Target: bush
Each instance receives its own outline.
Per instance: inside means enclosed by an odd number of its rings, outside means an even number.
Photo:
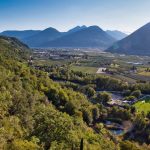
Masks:
[[[133,91],[131,94],[131,96],[133,96],[137,98],[139,98],[141,95],[141,91],[139,90],[135,90],[137,91]]]

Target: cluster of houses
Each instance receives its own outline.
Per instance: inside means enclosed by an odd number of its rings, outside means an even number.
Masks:
[[[86,55],[81,52],[81,53],[74,51],[76,50],[69,51],[71,50],[61,50],[53,49],[47,50],[43,49],[45,50],[39,49],[35,49],[33,55],[34,53],[34,58],[43,59],[47,59],[58,60],[73,59],[81,59],[86,58]]]

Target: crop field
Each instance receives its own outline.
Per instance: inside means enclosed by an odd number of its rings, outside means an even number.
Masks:
[[[146,69],[150,69],[150,57],[142,56],[123,55],[115,54],[101,52],[97,52],[77,51],[73,51],[69,53],[69,55],[72,57],[68,57],[68,52],[69,51],[47,51],[47,54],[44,56],[39,54],[39,55],[35,54],[33,64],[39,66],[43,65],[48,66],[56,65],[60,66],[67,65],[69,66],[71,70],[84,72],[85,73],[101,75],[110,76],[121,80],[124,82],[132,83],[141,82],[145,82],[150,81],[150,74],[149,70]],[[58,58],[57,59],[53,59],[48,56],[51,54],[53,55],[53,53],[57,53],[55,54]],[[105,72],[99,72],[99,74],[96,72],[101,68],[107,68],[104,70],[108,70]],[[78,56],[76,57],[78,58],[74,58],[74,55]],[[65,56],[68,58],[63,58],[63,56]]]
[[[43,66],[44,65],[48,66],[55,65],[63,65],[68,63],[70,61],[66,60],[54,60],[48,59],[50,60],[46,60],[42,59],[44,60],[36,60],[34,61],[34,65]]]
[[[71,65],[71,70],[76,71],[80,71],[85,73],[94,74],[97,72],[98,68],[94,67],[80,66],[73,65],[72,67]]]
[[[150,97],[145,99],[144,99],[140,101],[135,104],[134,105],[138,111],[139,112],[143,112],[147,114],[150,110]]]
[[[150,72],[143,72],[145,71],[138,73],[141,75],[150,77]]]

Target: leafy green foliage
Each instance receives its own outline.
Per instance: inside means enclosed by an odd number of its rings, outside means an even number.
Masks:
[[[84,141],[84,149],[93,150],[93,149],[106,150],[119,150],[119,145],[113,141],[109,134],[103,134],[100,132],[96,132],[95,128],[91,127],[101,116],[103,112],[102,106],[91,103],[83,93],[89,94],[88,97],[92,97],[95,93],[94,88],[86,87],[84,93],[78,92],[71,89],[66,86],[62,86],[49,78],[49,74],[40,70],[36,70],[28,66],[25,60],[26,56],[28,56],[28,48],[17,40],[13,38],[0,37],[0,112],[0,149],[5,150],[44,150],[42,149],[49,150],[54,149],[59,150],[75,148],[76,149],[80,149],[80,142],[83,137]],[[78,72],[71,74],[79,82],[83,84],[95,82],[94,77],[90,77]],[[130,117],[127,110],[109,110],[107,115],[110,115],[112,111],[114,116],[120,115],[124,119],[129,119]],[[114,81],[115,88],[121,89],[122,85],[121,81]],[[69,74],[67,75],[63,72],[65,79],[71,79]],[[111,89],[114,89],[113,84],[105,84]],[[97,87],[102,84],[98,81]],[[144,130],[147,131],[147,123]],[[60,74],[60,75],[62,79],[62,74]]]
[[[97,102],[104,104],[107,104],[111,99],[111,95],[109,93],[105,92],[100,92],[98,93],[96,98]]]
[[[25,150],[29,149],[33,150],[44,149],[71,149],[72,143],[76,148],[80,148],[80,140],[84,137],[85,145],[85,149],[92,149],[93,147],[96,149],[106,149],[115,150],[115,144],[111,141],[107,140],[100,134],[96,134],[92,128],[88,127],[84,121],[84,110],[90,111],[91,123],[94,117],[93,114],[98,116],[98,110],[97,106],[90,103],[84,95],[80,93],[66,88],[62,88],[59,84],[52,81],[49,77],[47,73],[28,67],[26,61],[24,61],[22,56],[24,52],[24,48],[28,48],[17,41],[13,39],[8,38],[0,38],[0,52],[1,56],[0,73],[0,144],[0,149],[11,150]],[[93,108],[97,110],[92,113]],[[16,50],[13,49],[15,46]]]

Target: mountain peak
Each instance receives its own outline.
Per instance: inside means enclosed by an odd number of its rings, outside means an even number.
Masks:
[[[89,26],[89,28],[100,29],[102,30],[99,26],[95,25],[91,25],[93,26]]]
[[[80,26],[77,26],[69,30],[68,33],[72,33],[83,29],[88,28],[84,25]]]
[[[92,25],[94,26],[90,26],[89,25],[88,30],[96,32],[104,32],[102,33],[106,32],[99,27],[100,26]]]
[[[46,30],[46,32],[50,31],[59,32],[59,31],[52,27],[48,27],[50,28],[46,28],[46,29],[42,31],[45,32]]]
[[[92,26],[81,29],[80,25],[79,27],[77,26],[66,34],[65,35],[53,40],[54,41],[46,42],[40,46],[43,47],[70,47],[79,48],[83,47],[88,48],[86,47],[90,48],[94,47],[96,48],[105,49],[107,47],[109,47],[112,43],[116,41],[113,37],[110,36],[104,31],[99,27],[97,26]]]
[[[28,37],[25,39],[23,39],[25,43],[32,47],[37,47],[43,43],[46,42],[48,42],[57,38],[61,36],[63,34],[54,28],[50,27],[40,32],[39,33],[34,35],[30,37]]]

